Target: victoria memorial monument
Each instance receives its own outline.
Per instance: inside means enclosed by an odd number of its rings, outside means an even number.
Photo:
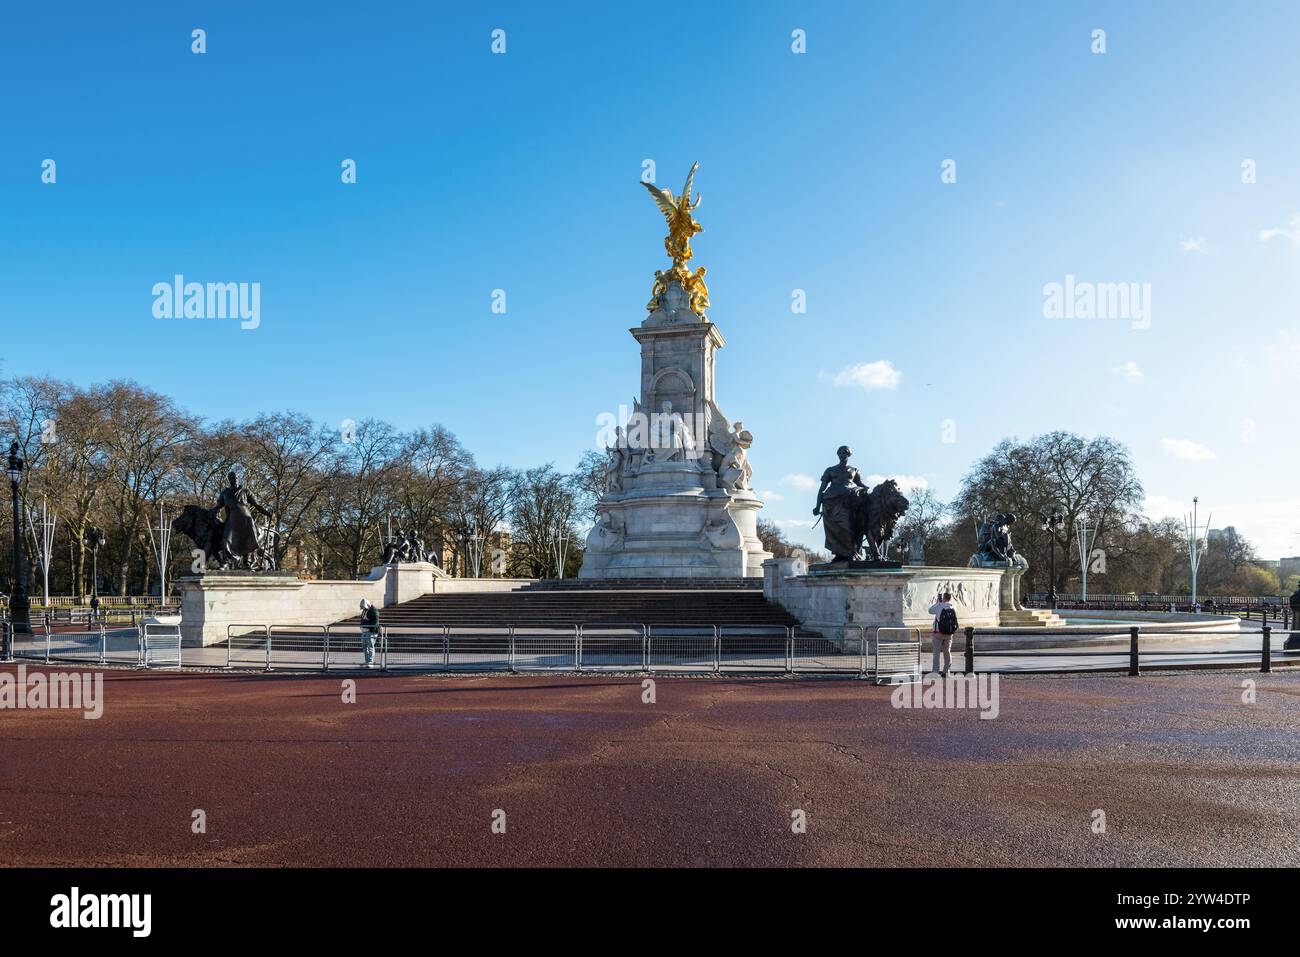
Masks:
[[[753,492],[747,452],[754,438],[741,422],[728,420],[717,403],[715,392],[715,354],[726,344],[720,329],[706,317],[709,303],[704,266],[690,271],[691,239],[703,229],[692,216],[700,201],[691,189],[698,163],[692,167],[681,195],[644,183],[669,225],[664,244],[672,266],[656,273],[645,319],[630,331],[641,347],[640,397],[634,401],[632,415],[609,436],[604,493],[597,506],[597,521],[587,538],[581,578],[762,577],[762,563],[771,557],[757,537],[757,513],[763,504]]]

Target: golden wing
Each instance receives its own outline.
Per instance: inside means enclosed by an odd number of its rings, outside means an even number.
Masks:
[[[665,216],[667,221],[672,224],[678,214],[678,210],[671,191],[667,189],[659,189],[653,184],[642,181],[642,184],[646,187]]]
[[[682,195],[682,201],[684,206],[691,208],[691,193],[694,176],[699,166],[698,160],[693,165],[688,175]]]

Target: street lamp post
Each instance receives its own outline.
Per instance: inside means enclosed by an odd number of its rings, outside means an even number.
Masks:
[[[476,525],[469,537],[471,544],[471,559],[475,579],[481,577],[482,567],[483,549],[484,537]]]
[[[27,510],[28,526],[36,543],[43,578],[44,606],[48,609],[50,604],[49,583],[50,566],[52,561],[54,537],[57,527],[57,511],[52,516],[48,508],[48,501],[43,497],[39,523],[35,521],[36,516],[33,510]]]
[[[1082,592],[1082,599],[1086,604],[1087,598],[1088,573],[1092,562],[1092,553],[1099,526],[1091,524],[1086,513],[1080,515],[1076,520],[1077,543],[1080,557]],[[1105,572],[1104,565],[1101,570]]]
[[[1044,517],[1042,527],[1049,535],[1049,562],[1050,572],[1049,587],[1047,597],[1049,607],[1052,611],[1056,610],[1058,597],[1055,586],[1055,535],[1065,524],[1065,518],[1057,507],[1053,507],[1048,515]]]
[[[1284,644],[1284,650],[1300,650],[1300,584],[1290,597],[1289,602],[1291,613],[1290,632]]]
[[[1198,520],[1199,497],[1193,497],[1193,511],[1185,517],[1185,527],[1187,535],[1189,561],[1191,576],[1191,603],[1193,612],[1197,610],[1198,598],[1198,569],[1207,543],[1210,520],[1203,526],[1207,531],[1204,539],[1201,535],[1201,526]]]
[[[569,537],[562,528],[555,535],[552,542],[552,550],[557,570],[557,576],[560,580],[564,578],[564,571],[567,558],[567,549]]]
[[[100,529],[94,526],[86,526],[83,539],[86,545],[92,552],[92,597],[97,597],[97,550],[106,543],[106,537]]]
[[[7,466],[7,473],[11,484],[13,515],[13,545],[14,549],[13,570],[13,587],[9,602],[11,626],[14,634],[31,634],[30,613],[30,603],[27,595],[19,517],[20,513],[19,490],[25,463],[19,453],[19,442],[11,442]]]
[[[167,569],[168,565],[171,535],[171,527],[165,517],[165,507],[160,503],[159,510],[160,520],[156,529],[157,535],[153,526],[147,525],[156,561],[158,566],[160,579],[160,605],[165,607],[167,600]]]

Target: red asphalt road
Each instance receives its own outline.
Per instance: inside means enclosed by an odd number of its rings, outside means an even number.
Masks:
[[[981,721],[976,711],[895,711],[888,689],[853,680],[657,678],[655,704],[642,703],[641,677],[364,676],[357,679],[357,702],[342,703],[342,677],[106,672],[104,717],[92,721],[68,711],[0,711],[0,862],[12,865],[1085,865],[1300,865],[1300,672],[1002,678],[1000,717]],[[1242,680],[1257,682],[1258,703],[1242,704]],[[206,811],[207,834],[191,832],[193,810]],[[790,830],[795,809],[807,812],[807,833]],[[491,833],[495,809],[506,812],[506,833]],[[1106,814],[1106,833],[1092,832],[1097,809]]]

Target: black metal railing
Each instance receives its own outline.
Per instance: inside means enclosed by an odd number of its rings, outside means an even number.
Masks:
[[[1140,677],[1143,658],[1171,657],[1205,659],[1207,667],[1217,658],[1222,666],[1253,666],[1256,655],[1261,673],[1269,673],[1272,669],[1274,655],[1273,636],[1285,636],[1282,651],[1300,651],[1300,632],[1277,630],[1266,624],[1257,632],[1246,632],[1241,634],[1260,636],[1259,652],[1243,649],[1157,649],[1140,647],[1143,635],[1141,626],[1128,626],[1128,650],[1097,650],[1095,646],[1072,649],[978,650],[978,629],[971,627],[965,629],[964,669],[967,674],[975,673],[975,658],[1013,658],[1054,659],[1109,658],[1127,662],[1118,668],[1126,668],[1129,676]],[[1233,636],[1231,632],[1181,630],[1176,632],[1163,630],[1149,633],[1149,637],[1196,637],[1224,639]],[[1042,631],[997,629],[996,636],[1044,636]],[[1109,637],[1117,634],[1111,631],[1072,632],[1072,637]],[[1083,669],[1025,668],[1024,673],[1048,673],[1063,670],[1078,671]],[[1300,662],[1300,656],[1288,655],[1287,660]]]

